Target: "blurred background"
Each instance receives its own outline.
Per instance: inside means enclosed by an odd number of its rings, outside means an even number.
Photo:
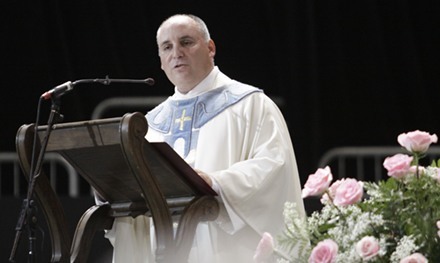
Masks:
[[[217,47],[216,63],[224,73],[235,79],[261,88],[277,102],[288,123],[303,184],[309,174],[317,169],[324,154],[335,147],[397,146],[396,138],[401,133],[418,129],[434,133],[440,133],[438,114],[440,89],[440,45],[438,8],[430,1],[389,0],[385,1],[366,0],[302,1],[161,1],[157,0],[107,1],[102,0],[86,1],[25,1],[3,0],[0,4],[0,62],[2,66],[0,85],[2,92],[0,99],[1,114],[0,153],[15,153],[15,135],[21,125],[36,122],[38,100],[42,93],[68,81],[109,77],[138,79],[155,78],[155,86],[116,84],[111,85],[85,84],[76,86],[74,90],[62,97],[60,111],[64,116],[64,122],[90,120],[98,105],[106,100],[123,97],[148,98],[163,98],[173,93],[173,87],[161,70],[155,39],[157,28],[164,19],[176,13],[191,13],[199,16],[206,22]],[[6,168],[0,175],[1,232],[0,261],[5,261],[9,255],[18,215],[26,184],[22,182],[19,190],[14,190],[11,168]],[[66,206],[73,229],[78,218],[94,202],[89,193],[72,198],[61,186],[59,194]],[[150,106],[131,105],[132,107],[101,112],[99,118],[120,116],[125,112],[140,111],[145,113]],[[97,240],[101,245],[93,255],[95,262],[108,262],[109,247],[105,240]],[[42,104],[40,123],[44,124],[49,114],[50,100]],[[26,234],[20,245],[19,257],[26,253]],[[46,235],[44,252],[50,243]],[[367,174],[365,179],[375,179]]]

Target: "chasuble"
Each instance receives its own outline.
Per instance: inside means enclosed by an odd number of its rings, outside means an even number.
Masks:
[[[258,243],[263,233],[269,231],[275,238],[284,229],[283,210],[285,201],[296,202],[300,213],[305,215],[301,192],[301,188],[293,146],[284,118],[275,103],[259,89],[231,79],[216,68],[197,86],[187,94],[180,94],[176,88],[176,93],[146,115],[149,125],[149,129],[146,137],[149,142],[166,141],[184,159],[194,168],[206,173],[213,179],[213,189],[217,192],[220,205],[220,214],[216,220],[198,224],[188,262],[251,262]],[[153,223],[143,215],[135,218],[117,218],[112,228],[106,235],[114,246],[114,262],[154,262],[154,233]]]

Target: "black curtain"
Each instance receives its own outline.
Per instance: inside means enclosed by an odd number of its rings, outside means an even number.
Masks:
[[[74,91],[62,97],[61,112],[65,117],[64,121],[89,120],[94,107],[104,99],[119,96],[146,96],[169,95],[174,89],[160,69],[155,40],[156,29],[166,17],[176,13],[194,13],[206,21],[217,46],[216,64],[230,77],[260,87],[270,96],[282,98],[284,102],[282,109],[288,123],[294,144],[302,178],[315,171],[319,158],[330,148],[349,145],[397,145],[396,138],[399,133],[417,129],[439,134],[438,108],[439,92],[439,35],[438,10],[433,1],[384,0],[340,1],[214,1],[106,1],[102,0],[90,1],[23,1],[3,0],[0,4],[0,27],[2,38],[0,46],[2,70],[0,85],[3,91],[0,100],[1,110],[0,151],[13,151],[16,132],[20,125],[35,122],[38,98],[43,92],[69,80],[110,76],[114,78],[140,78],[153,77],[156,81],[156,87],[116,85],[109,86],[91,85],[76,86]],[[43,104],[42,123],[48,115],[50,102]]]

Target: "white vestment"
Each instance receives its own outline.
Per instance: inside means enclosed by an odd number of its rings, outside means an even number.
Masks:
[[[199,223],[188,262],[227,262],[250,262],[263,232],[270,232],[275,238],[284,230],[283,209],[285,201],[296,202],[300,213],[305,214],[301,193],[301,189],[294,152],[285,120],[276,105],[263,92],[250,92],[214,116],[200,127],[192,128],[192,132],[197,132],[195,148],[191,149],[185,153],[185,140],[174,140],[173,148],[193,167],[210,175],[214,182],[214,189],[219,193],[220,215],[215,221]],[[151,224],[144,215],[136,218],[117,218],[112,228],[106,235],[114,245],[114,262],[149,262],[155,254],[149,248],[154,239],[150,229]],[[230,79],[215,67],[208,77],[187,94],[181,94],[177,91],[169,100],[176,101],[197,97],[222,87],[238,86],[247,91],[246,85]],[[164,140],[164,132],[150,127],[146,138],[151,142]],[[176,120],[180,116],[165,115]]]

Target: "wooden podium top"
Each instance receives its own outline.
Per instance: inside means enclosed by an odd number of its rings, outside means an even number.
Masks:
[[[122,132],[126,128],[121,120],[125,117],[127,125],[134,126],[133,132],[126,135],[127,137],[137,141],[133,146],[136,150],[146,169],[143,174],[154,177],[166,199],[172,198],[189,197],[200,195],[217,195],[196,172],[166,143],[150,143],[144,138],[148,128],[147,123],[143,115],[139,113],[126,115],[122,118],[115,118],[67,123],[54,125],[46,151],[55,151],[60,153],[98,193],[101,197],[110,202],[136,202],[143,199],[138,182],[132,171],[125,151],[134,151],[123,147]],[[41,141],[44,136],[46,126],[42,126],[37,129]]]
[[[87,218],[107,217],[130,216],[135,217],[142,214],[150,215],[153,219],[157,235],[156,239],[158,250],[157,255],[163,255],[163,250],[172,250],[178,246],[183,254],[187,253],[187,245],[182,237],[193,235],[197,222],[206,218],[215,218],[218,211],[218,203],[213,197],[216,193],[176,152],[165,143],[149,143],[145,138],[148,129],[148,125],[144,115],[138,112],[126,114],[120,118],[114,118],[57,124],[52,127],[47,146],[46,152],[59,152],[96,191],[98,195],[107,201],[106,210],[98,209],[84,215],[79,230],[90,229]],[[35,184],[35,193],[45,215],[50,230],[53,252],[53,261],[68,261],[71,240],[67,231],[67,225],[62,206],[43,171]],[[29,177],[35,129],[37,133],[36,152],[39,152],[42,143],[47,135],[47,126],[36,127],[32,124],[20,126],[16,139],[17,151],[24,174]],[[173,231],[171,216],[176,210],[182,212],[182,223],[175,238]],[[87,248],[88,244],[82,243],[86,238],[75,243],[77,247]]]

